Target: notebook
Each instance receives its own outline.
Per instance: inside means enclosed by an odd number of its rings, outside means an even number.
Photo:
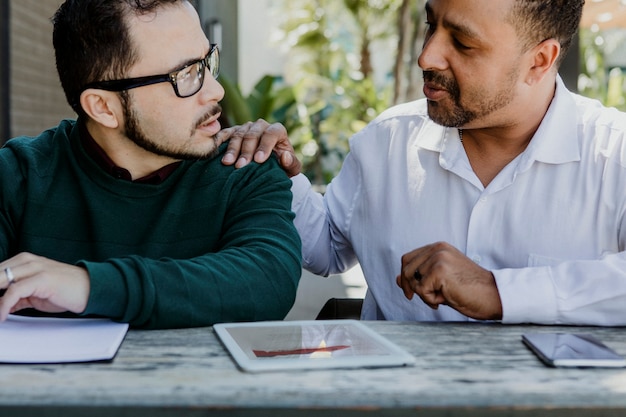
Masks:
[[[128,330],[128,324],[114,322],[107,319],[32,317],[9,315],[8,319],[0,325],[0,363],[56,363],[106,361],[112,360],[116,354]]]
[[[303,321],[276,321],[215,324],[214,330],[240,369],[247,372],[280,371],[302,369],[362,368],[410,366],[414,364],[415,358],[407,352],[358,320],[305,320]]]

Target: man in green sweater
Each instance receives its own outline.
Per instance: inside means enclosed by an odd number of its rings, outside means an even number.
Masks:
[[[219,162],[225,150],[218,139],[220,106],[224,91],[218,82],[219,50],[204,36],[197,13],[187,0],[67,0],[54,15],[54,43],[58,73],[69,103],[79,115],[77,121],[66,121],[34,138],[21,137],[8,141],[0,151],[0,287],[5,291],[0,300],[0,320],[5,320],[9,313],[32,308],[45,312],[109,317],[142,328],[167,328],[211,325],[218,322],[282,319],[292,307],[300,274],[300,240],[292,222],[290,180],[276,162],[264,165],[252,164],[238,171]]]

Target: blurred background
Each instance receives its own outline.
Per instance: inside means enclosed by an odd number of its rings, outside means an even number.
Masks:
[[[194,0],[207,36],[221,47],[222,67],[219,80],[227,92],[223,103],[225,124],[237,124],[260,118],[284,124],[304,166],[304,172],[321,191],[339,169],[348,149],[348,138],[390,105],[422,97],[421,72],[416,64],[424,32],[423,0]],[[36,135],[45,129],[57,125],[60,119],[76,117],[66,102],[57,77],[51,40],[52,27],[50,19],[63,0],[0,0],[0,144],[17,135]],[[587,0],[578,38],[560,72],[570,89],[626,111],[626,0]],[[314,318],[326,299],[333,297],[363,297],[367,289],[358,266],[346,274],[326,279],[303,273],[296,304],[288,319]]]

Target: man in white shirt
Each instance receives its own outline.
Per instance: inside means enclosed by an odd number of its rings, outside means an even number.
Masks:
[[[418,63],[424,72],[425,99],[388,109],[350,140],[351,150],[338,174],[323,197],[313,192],[307,179],[301,174],[292,178],[296,224],[303,241],[304,267],[320,275],[339,273],[360,262],[369,288],[362,309],[362,319],[413,320],[494,320],[557,324],[626,325],[626,115],[567,91],[557,71],[579,25],[584,0],[428,0],[426,5],[428,32]],[[297,172],[299,168],[285,135],[275,135],[283,165]],[[263,160],[272,146],[265,137],[253,158]],[[251,144],[244,143],[241,164],[251,158]],[[234,154],[241,143],[236,139],[232,145]]]

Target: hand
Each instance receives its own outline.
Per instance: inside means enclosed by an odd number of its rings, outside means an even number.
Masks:
[[[28,308],[33,308],[45,312],[54,313],[68,311],[80,313],[85,310],[88,300],[90,289],[89,277],[87,271],[83,268],[55,261],[28,253],[21,253],[0,263],[0,289],[6,289],[5,293],[0,299],[0,321],[5,321],[9,313]],[[15,280],[10,284],[6,274],[6,268],[9,268]]]
[[[243,125],[224,129],[217,134],[218,143],[222,143],[229,139],[229,144],[225,155],[221,161],[226,165],[235,164],[235,168],[240,168],[248,164],[254,158],[255,162],[261,163],[265,162],[273,151],[278,157],[280,165],[290,177],[297,175],[301,172],[301,163],[297,158],[288,137],[287,132],[283,125],[279,123],[270,124],[264,120],[260,119],[253,123],[249,122]]]
[[[498,320],[502,318],[502,306],[494,276],[491,272],[479,266],[454,247],[445,242],[439,242],[419,248],[402,256],[402,272],[395,280],[408,299],[412,299],[414,293],[433,309],[437,309],[439,305],[447,305],[467,316],[481,320]]]

